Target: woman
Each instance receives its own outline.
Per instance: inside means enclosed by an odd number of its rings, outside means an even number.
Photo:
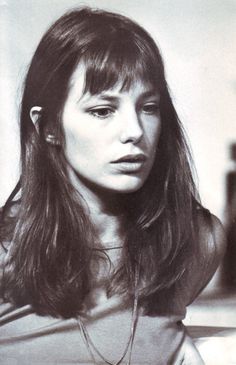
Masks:
[[[174,363],[201,364],[201,359],[181,323],[188,305],[202,289],[213,275],[223,251],[223,237],[220,223],[199,203],[190,168],[191,162],[181,126],[171,100],[165,78],[163,63],[156,45],[148,33],[138,25],[125,17],[107,12],[82,8],[65,14],[44,35],[33,58],[26,79],[21,112],[21,133],[22,171],[20,181],[2,211],[2,277],[1,281],[2,311],[2,330],[0,353],[3,359],[17,359],[21,364],[43,363],[118,364],[122,363],[143,364],[170,364]]]

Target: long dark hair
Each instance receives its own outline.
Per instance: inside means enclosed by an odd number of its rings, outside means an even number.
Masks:
[[[160,107],[162,130],[155,161],[150,175],[142,188],[138,191],[123,197],[127,216],[126,238],[121,261],[108,288],[109,296],[116,291],[132,298],[135,267],[138,259],[137,254],[141,252],[140,287],[140,297],[148,312],[152,312],[152,298],[161,291],[173,287],[184,273],[197,247],[197,236],[194,228],[197,224],[197,208],[201,207],[197,200],[196,192],[191,171],[191,159],[180,122],[170,97],[165,77],[163,63],[158,48],[148,33],[134,22],[123,16],[103,11],[84,8],[67,13],[54,23],[42,38],[33,58],[26,78],[21,111],[21,151],[22,171],[19,185],[21,196],[16,213],[9,217],[9,208],[12,204],[13,195],[8,201],[3,211],[2,228],[2,241],[11,240],[2,283],[2,292],[6,300],[12,301],[17,305],[31,304],[38,313],[66,317],[76,316],[82,309],[84,300],[90,289],[94,266],[100,259],[94,255],[95,235],[92,225],[82,206],[80,199],[69,179],[63,147],[64,139],[61,117],[64,104],[67,97],[71,77],[78,64],[82,62],[86,69],[85,91],[94,94],[112,87],[120,80],[127,90],[134,80],[138,78],[148,81],[159,91],[161,96]],[[30,118],[30,111],[33,106],[41,106],[42,110],[39,123],[39,134],[35,129]],[[60,142],[60,146],[54,146],[44,141],[47,133],[53,134]]]

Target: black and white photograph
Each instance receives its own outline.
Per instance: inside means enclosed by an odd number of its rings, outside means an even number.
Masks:
[[[0,0],[0,365],[236,365],[236,41],[236,0],[223,0]]]

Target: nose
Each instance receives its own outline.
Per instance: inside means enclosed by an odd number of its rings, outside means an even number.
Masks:
[[[129,110],[126,109],[123,116],[122,121],[122,128],[120,134],[120,139],[121,143],[125,144],[126,143],[131,143],[135,144],[139,142],[142,138],[143,134],[143,130],[142,128],[141,121],[137,112],[134,108],[130,108]]]

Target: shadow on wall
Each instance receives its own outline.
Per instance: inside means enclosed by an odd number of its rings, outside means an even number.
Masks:
[[[236,288],[236,142],[230,145],[230,150],[231,167],[229,171],[226,176],[226,201],[225,212],[226,224],[227,244],[227,248],[225,257],[223,278],[224,286],[228,287],[232,287]]]

